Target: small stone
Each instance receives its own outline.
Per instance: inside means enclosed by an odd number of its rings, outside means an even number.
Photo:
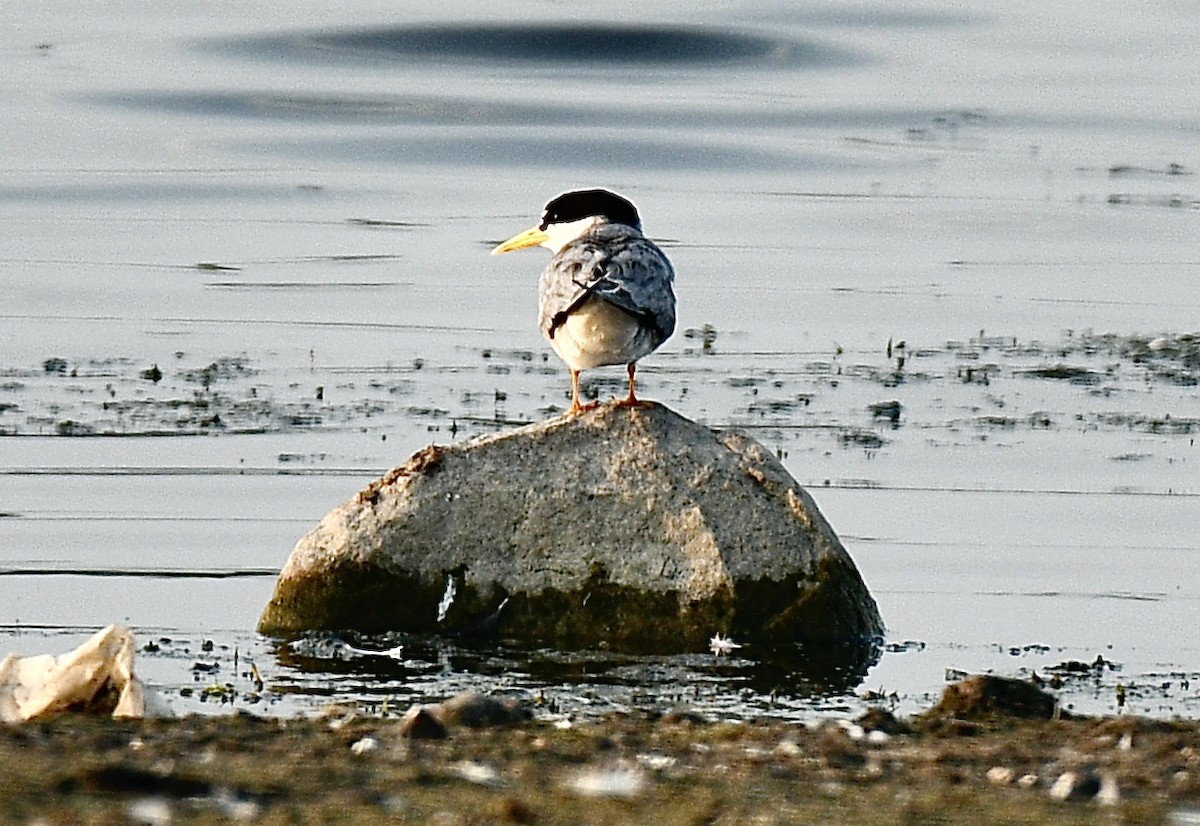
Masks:
[[[146,826],[164,826],[172,822],[172,810],[168,801],[160,797],[138,799],[129,805],[126,812],[129,821]]]
[[[479,761],[465,760],[452,765],[451,770],[462,779],[478,785],[491,786],[500,785],[500,772],[493,766]]]
[[[1096,797],[1101,788],[1101,780],[1095,773],[1086,771],[1082,772],[1068,771],[1060,775],[1049,791],[1050,797],[1061,802],[1078,802],[1090,800]]]
[[[1059,776],[1048,792],[1050,797],[1056,800],[1064,801],[1068,799],[1075,789],[1078,779],[1075,772],[1065,772]]]
[[[802,753],[802,749],[796,741],[791,739],[785,739],[778,744],[773,751],[777,755],[789,757],[799,757]]]
[[[1100,782],[1100,788],[1096,795],[1096,800],[1100,805],[1110,806],[1119,804],[1121,799],[1119,788],[1116,779],[1111,773],[1106,772],[1101,775]]]
[[[364,737],[353,743],[350,748],[352,753],[356,755],[360,755],[378,749],[379,743],[375,738],[368,736]]]
[[[673,767],[677,761],[676,757],[655,753],[650,753],[646,754],[638,754],[635,758],[638,764],[654,771],[661,771]]]
[[[1037,775],[1032,773],[1027,773],[1016,779],[1016,784],[1019,788],[1028,789],[1036,787],[1039,783],[1039,779]]]
[[[996,785],[1009,785],[1014,781],[1015,773],[1011,768],[1007,767],[996,766],[988,770],[986,777],[987,781]]]
[[[645,774],[635,769],[615,767],[602,769],[597,768],[585,770],[577,774],[568,784],[569,788],[578,794],[589,797],[633,798],[642,794],[647,785]]]

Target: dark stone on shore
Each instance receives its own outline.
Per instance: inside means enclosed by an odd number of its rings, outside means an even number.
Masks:
[[[475,692],[465,692],[438,704],[412,706],[399,722],[398,727],[401,736],[411,739],[443,739],[449,736],[450,729],[464,727],[474,729],[509,726],[527,722],[531,717],[530,711],[514,699],[493,697]]]
[[[1060,716],[1067,716],[1058,709],[1058,702],[1053,696],[1029,682],[990,675],[974,675],[946,687],[937,705],[926,714],[931,718],[947,718],[976,719],[1007,716],[1031,719],[1050,719]]]
[[[474,728],[515,725],[530,720],[530,711],[514,699],[493,697],[474,692],[467,692],[455,696],[430,708],[430,713],[445,727],[463,726]]]
[[[447,634],[494,634],[514,641],[563,647],[605,647],[661,653],[705,651],[716,632],[752,646],[809,643],[861,668],[884,628],[876,606],[851,559],[813,501],[766,448],[742,434],[714,431],[658,405],[629,409],[604,404],[592,410],[453,445],[427,447],[327,515],[293,550],[259,623],[261,633],[283,635],[305,630],[396,631]]]

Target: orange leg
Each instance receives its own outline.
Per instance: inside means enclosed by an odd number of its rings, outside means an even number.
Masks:
[[[581,371],[572,369],[571,371],[572,387],[572,403],[568,413],[575,414],[592,409],[598,406],[598,402],[592,402],[588,404],[581,404],[580,399],[579,383]]]
[[[624,407],[637,407],[644,406],[644,403],[636,397],[635,391],[636,383],[635,377],[636,363],[628,363],[627,368],[629,383],[629,391],[628,395],[625,399],[616,401],[617,406]]]
[[[571,369],[572,395],[572,403],[568,412],[572,414],[579,413],[582,409],[579,398],[579,381],[580,371]]]

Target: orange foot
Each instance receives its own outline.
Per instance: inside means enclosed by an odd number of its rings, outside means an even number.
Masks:
[[[569,416],[593,410],[599,406],[599,401],[593,401],[585,404],[581,404],[578,399],[574,399],[572,404],[568,411]]]
[[[643,408],[652,406],[653,402],[644,402],[636,397],[635,390],[636,385],[635,374],[636,368],[634,363],[629,363],[627,367],[629,386],[629,392],[626,398],[622,399],[616,399],[614,402],[615,406],[626,408]]]
[[[621,408],[648,408],[654,406],[654,402],[642,400],[631,394],[624,398],[614,398],[614,406]]]

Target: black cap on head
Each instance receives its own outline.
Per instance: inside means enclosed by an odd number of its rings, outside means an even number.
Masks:
[[[641,230],[641,222],[636,208],[632,202],[617,194],[605,189],[586,189],[569,191],[559,195],[547,203],[544,209],[540,226],[544,230],[549,224],[566,223],[594,216],[602,215],[610,222],[624,224]]]

